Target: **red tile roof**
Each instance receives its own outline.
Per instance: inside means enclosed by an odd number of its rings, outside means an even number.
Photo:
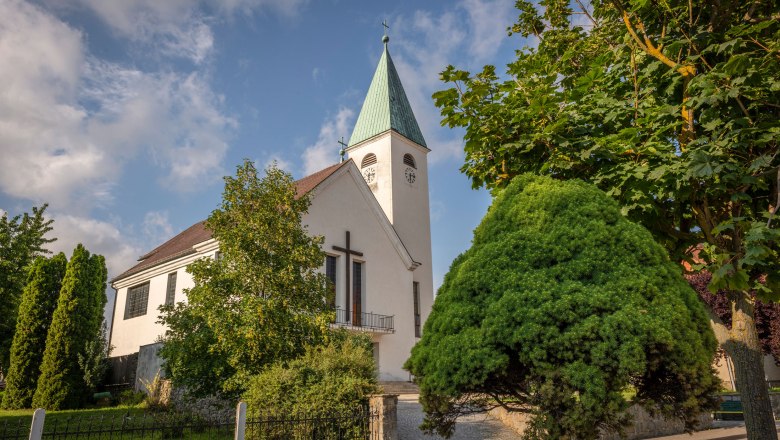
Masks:
[[[196,252],[194,246],[212,238],[212,232],[206,228],[205,221],[200,221],[146,254],[141,256],[138,263],[112,280],[114,282],[158,265]],[[297,195],[299,197],[311,191],[332,174],[348,162],[336,164],[314,173],[295,182]]]

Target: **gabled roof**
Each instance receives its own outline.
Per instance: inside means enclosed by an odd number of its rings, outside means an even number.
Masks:
[[[408,139],[426,148],[427,146],[410,105],[387,47],[387,36],[383,39],[385,43],[384,50],[376,70],[348,145],[352,146],[389,130],[394,130]]]
[[[206,228],[205,221],[200,221],[172,238],[148,253],[139,257],[138,263],[113,279],[112,283],[158,265],[196,252],[195,246],[212,238],[212,232]],[[296,194],[298,198],[311,191],[340,168],[347,165],[349,161],[335,164],[296,181]]]

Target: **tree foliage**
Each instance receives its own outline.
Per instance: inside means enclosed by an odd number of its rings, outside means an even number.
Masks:
[[[32,214],[25,213],[10,218],[5,211],[0,218],[0,372],[8,370],[10,359],[10,351],[16,327],[16,319],[21,296],[26,283],[27,269],[36,256],[51,253],[43,247],[56,239],[43,237],[52,229],[53,220],[43,217],[48,205],[44,204],[40,207],[32,207]]]
[[[774,357],[775,364],[780,365],[780,303],[755,300],[755,319],[757,331],[763,353]],[[732,320],[732,305],[727,292],[723,291],[712,293],[708,288],[712,275],[704,271],[697,273],[684,275],[699,296],[718,317],[726,327],[730,328]]]
[[[78,354],[84,354],[89,343],[99,338],[106,298],[105,292],[107,273],[104,257],[100,255],[91,255],[80,243],[74,250],[65,272],[57,304],[47,336],[41,371],[33,401],[33,406],[54,410],[77,408],[87,401],[89,390],[78,362]]]
[[[593,186],[577,181],[558,182],[546,177],[520,175],[501,191],[474,234],[472,247],[454,261],[438,293],[420,342],[415,346],[406,366],[419,384],[426,417],[424,428],[446,435],[452,431],[456,417],[479,406],[495,404],[531,413],[532,419],[526,438],[596,438],[599,429],[618,429],[627,422],[624,412],[629,404],[623,394],[634,389],[634,401],[649,409],[683,419],[687,428],[692,429],[699,414],[710,409],[719,386],[711,365],[716,344],[702,305],[682,277],[680,268],[646,230],[622,217],[618,205]]]
[[[6,388],[2,402],[3,408],[10,409],[30,408],[36,387],[45,348],[47,335],[58,298],[68,259],[62,252],[51,258],[37,257],[30,268],[26,285],[23,292],[11,352],[10,365],[6,379]]]
[[[94,392],[105,378],[109,368],[109,363],[108,359],[113,347],[109,345],[106,322],[103,321],[98,335],[86,343],[82,352],[77,353],[77,362],[83,377],[83,381],[89,392]]]
[[[511,31],[533,39],[539,46],[520,50],[502,78],[491,65],[474,75],[449,66],[441,78],[453,86],[434,95],[446,125],[466,128],[466,162],[462,168],[478,187],[502,188],[519,173],[530,172],[565,179],[579,178],[597,185],[621,204],[624,215],[646,226],[677,260],[691,257],[686,253],[694,246],[700,246],[702,262],[694,267],[711,272],[710,290],[728,292],[737,325],[727,328],[716,321],[716,336],[735,362],[738,389],[752,397],[743,401],[750,439],[776,438],[753,313],[754,297],[770,301],[780,299],[780,220],[776,216],[780,203],[780,104],[780,7],[773,1],[674,0],[661,3],[638,0],[596,0],[586,9],[581,1],[545,0],[539,3],[518,0],[519,16]]]
[[[778,272],[778,230],[769,220],[777,207],[778,143],[780,129],[780,23],[772,18],[779,8],[770,2],[671,1],[662,6],[642,1],[593,1],[592,24],[587,31],[569,24],[572,13],[567,1],[549,0],[540,14],[530,2],[517,1],[521,14],[512,31],[539,39],[538,48],[519,51],[517,60],[508,65],[509,80],[500,80],[491,65],[475,76],[450,66],[441,77],[456,86],[434,94],[446,125],[466,127],[466,162],[463,168],[477,186],[504,187],[518,173],[531,172],[591,181],[620,201],[625,214],[646,226],[680,258],[693,244],[706,243],[714,287],[741,290],[753,287],[766,294],[776,287],[774,277],[766,287],[755,282],[762,274]]]
[[[379,392],[370,338],[364,335],[352,335],[343,331],[333,335],[328,344],[324,346],[309,348],[303,357],[287,362],[278,362],[251,379],[248,389],[244,394],[243,399],[254,412],[280,414],[341,414],[348,413],[368,403],[368,397]]]
[[[236,176],[226,176],[222,205],[210,215],[206,223],[220,247],[221,259],[202,259],[188,266],[196,286],[186,291],[188,303],[162,307],[161,322],[168,327],[161,352],[167,371],[175,384],[184,385],[195,394],[212,393],[218,389],[229,394],[238,394],[245,389],[248,378],[277,361],[293,359],[304,354],[307,347],[321,343],[330,320],[325,301],[330,293],[325,276],[318,271],[325,257],[320,248],[322,238],[309,236],[301,221],[309,206],[308,195],[298,195],[291,176],[271,165],[262,180],[253,164],[248,160],[237,168]]]

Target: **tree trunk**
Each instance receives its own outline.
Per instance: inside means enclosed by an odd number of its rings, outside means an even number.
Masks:
[[[728,341],[722,346],[733,360],[737,390],[740,394],[744,413],[745,423],[749,440],[778,440],[772,408],[765,380],[763,357],[754,320],[754,308],[746,294],[734,292],[738,298],[732,302],[732,323]]]

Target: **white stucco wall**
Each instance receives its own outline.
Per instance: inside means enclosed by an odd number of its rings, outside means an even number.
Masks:
[[[420,305],[422,322],[426,320],[434,301],[433,290],[432,261],[427,155],[429,150],[412,142],[391,130],[352,147],[347,152],[358,168],[367,154],[373,153],[377,156],[376,173],[376,182],[368,185],[414,260],[422,264],[413,273],[414,280],[420,283],[421,301]],[[416,178],[413,184],[407,183],[405,176],[407,165],[403,163],[403,157],[406,153],[412,155],[416,164]]]
[[[177,272],[175,295],[175,302],[186,302],[186,297],[182,291],[193,286],[192,276],[184,270],[192,262],[199,258],[213,256],[217,246],[215,241],[211,240],[198,253],[169,262],[138,273],[114,283],[114,287],[117,291],[112,323],[110,343],[113,347],[111,356],[122,356],[138,352],[140,346],[156,342],[158,338],[164,334],[165,327],[157,322],[159,318],[159,307],[164,304],[167,290],[168,273]],[[124,319],[128,289],[146,282],[150,282],[147,310],[145,315]]]
[[[373,196],[359,191],[357,184],[363,184],[361,175],[356,167],[349,167],[346,172],[332,178],[327,186],[318,189],[308,213],[303,222],[312,234],[325,236],[323,251],[337,257],[337,304],[344,308],[345,255],[332,249],[334,245],[344,247],[346,230],[351,232],[351,248],[363,253],[362,257],[351,257],[352,260],[364,262],[365,297],[363,305],[363,312],[394,316],[395,334],[372,333],[373,340],[379,343],[379,360],[380,380],[409,380],[409,374],[401,368],[410,353],[411,347],[415,344],[412,288],[413,272],[407,268],[377,214],[371,207],[371,201],[364,198]]]

